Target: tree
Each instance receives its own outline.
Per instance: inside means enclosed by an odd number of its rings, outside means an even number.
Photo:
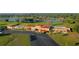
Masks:
[[[72,24],[74,21],[74,19],[70,17],[66,17],[65,22],[68,23]]]
[[[75,31],[79,33],[79,23],[76,23],[73,28],[74,30]]]
[[[8,28],[5,26],[0,25],[0,30],[6,30]]]

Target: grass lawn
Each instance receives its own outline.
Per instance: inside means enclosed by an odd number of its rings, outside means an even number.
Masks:
[[[0,21],[0,25],[6,25],[17,24],[19,22],[10,22]]]
[[[12,37],[10,35],[6,35],[4,36],[0,35],[0,47],[2,45],[6,45],[8,41],[12,40],[10,38]]]
[[[56,41],[59,45],[64,46],[75,46],[75,43],[79,43],[79,34],[75,32],[71,32],[73,33],[69,33],[67,36],[63,36],[63,34],[58,34],[60,33],[56,34],[54,34],[50,35],[49,33],[49,36]]]
[[[21,23],[21,25],[39,25],[48,24],[48,22],[37,22],[33,23]]]
[[[30,40],[28,39],[30,39],[29,35],[23,34],[13,34],[9,35],[6,35],[0,36],[0,45],[3,46],[7,46],[5,45],[10,46],[20,46],[18,45],[23,46],[29,46],[30,44]]]
[[[22,25],[38,25],[49,24],[48,22],[39,22],[29,23],[25,23],[21,22],[18,24]],[[17,24],[19,23],[17,22],[8,22],[2,21],[1,20],[0,25],[12,25]],[[58,25],[62,25],[64,23],[60,22],[56,22],[54,23],[51,24],[55,26]]]
[[[40,24],[38,25],[43,24],[41,25],[45,24],[48,24],[48,22],[40,22],[28,23],[19,22],[20,25],[36,25]],[[3,26],[10,25],[14,25],[19,23],[17,22],[8,22],[2,21],[1,20],[0,25],[5,25]]]
[[[54,26],[59,25],[61,25],[64,23],[60,22],[55,22],[51,24]]]

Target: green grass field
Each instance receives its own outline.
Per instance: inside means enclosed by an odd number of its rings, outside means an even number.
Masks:
[[[0,25],[4,26],[9,25],[13,25],[17,24],[24,25],[38,25],[43,24],[41,25],[45,24],[48,24],[48,22],[41,22],[29,23],[17,22],[8,22],[2,21],[1,20]]]
[[[1,21],[0,24],[2,26],[13,25],[17,24],[24,25],[42,25],[44,24],[47,25],[45,24],[49,25],[49,23],[47,22],[39,22],[29,23],[17,22],[9,22]],[[54,22],[56,23],[51,23],[51,25],[55,26],[59,25],[62,25],[64,23],[60,22]]]
[[[56,41],[59,45],[64,46],[75,46],[76,43],[79,43],[79,34],[75,32],[71,32],[73,33],[69,33],[67,36],[63,36],[63,34],[58,34],[60,33],[50,35],[49,33],[49,36]]]
[[[0,21],[0,25],[6,25],[17,24],[19,22],[10,22]]]
[[[20,46],[18,45],[22,46],[20,45],[25,46],[29,46],[30,44],[30,39],[29,35],[23,34],[12,34],[10,35],[1,35],[0,38],[0,45],[3,46]]]

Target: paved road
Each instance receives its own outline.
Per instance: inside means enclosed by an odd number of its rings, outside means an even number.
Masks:
[[[36,39],[36,40],[31,41],[31,45],[34,46],[60,46],[46,34],[42,34],[29,31],[20,31],[8,30],[8,32],[21,34],[26,34],[33,35],[31,34],[35,35]],[[31,37],[31,39],[32,39],[32,38]]]

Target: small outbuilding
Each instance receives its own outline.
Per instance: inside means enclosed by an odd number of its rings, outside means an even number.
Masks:
[[[70,28],[65,27],[61,26],[55,26],[53,29],[53,33],[66,33],[71,32]]]

